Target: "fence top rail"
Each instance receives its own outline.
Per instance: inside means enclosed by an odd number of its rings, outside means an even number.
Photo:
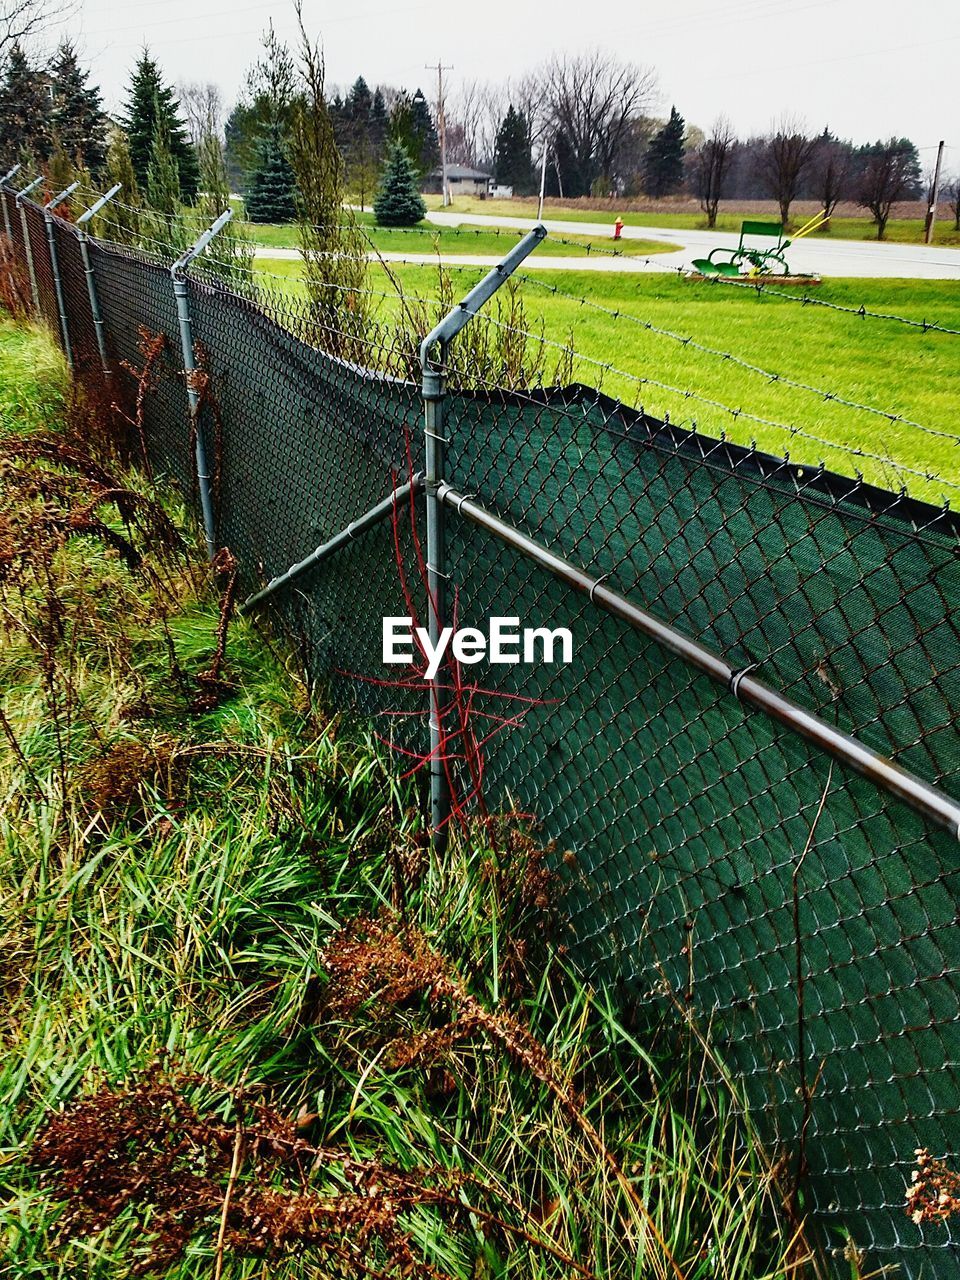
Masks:
[[[589,600],[630,625],[727,688],[732,697],[763,712],[897,798],[960,841],[960,804],[938,789],[782,694],[752,674],[753,666],[737,668],[713,650],[666,623],[603,582],[603,577],[593,575],[524,533],[445,481],[438,489],[439,500],[587,595]]]

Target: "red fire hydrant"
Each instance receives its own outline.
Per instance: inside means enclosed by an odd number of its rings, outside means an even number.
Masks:
[[[619,215],[614,223],[614,239],[617,240],[621,239],[621,235],[624,223]]]

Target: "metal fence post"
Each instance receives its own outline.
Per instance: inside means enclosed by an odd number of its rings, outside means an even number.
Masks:
[[[176,304],[191,422],[194,430],[196,471],[208,557],[211,562],[216,554],[216,530],[206,450],[199,410],[200,399],[191,377],[196,367],[187,284],[183,274],[190,262],[202,252],[214,237],[232,219],[233,211],[228,208],[170,268]]]
[[[18,163],[6,172],[0,179],[0,195],[2,193],[4,225],[5,232],[7,239],[12,241],[12,233],[8,202],[8,193],[6,189],[6,184],[18,173],[22,166]]]
[[[538,224],[439,323],[422,342],[420,351],[425,442],[425,489],[427,545],[428,628],[432,646],[436,646],[446,618],[446,583],[448,576],[445,549],[443,505],[439,497],[440,487],[444,480],[445,442],[444,402],[446,357],[450,341],[456,336],[547,234],[545,228]],[[446,673],[440,669],[431,681],[429,726],[430,740],[431,840],[436,853],[442,854],[446,846],[451,803],[445,755],[445,718],[449,704]]]
[[[104,330],[104,323],[98,297],[94,275],[89,254],[88,236],[84,227],[122,188],[122,184],[117,183],[78,218],[77,224],[80,251],[86,279],[92,317],[100,360],[105,380],[109,382],[112,376],[108,360]]]
[[[63,338],[64,350],[70,370],[75,367],[70,339],[62,284],[60,276],[54,236],[52,210],[66,199],[79,185],[79,181],[75,181],[44,206],[44,215],[55,291]]]
[[[34,264],[31,240],[26,214],[22,200],[44,181],[42,173],[23,189],[16,194],[16,201],[19,211],[34,309],[37,314],[40,310],[39,295]]]

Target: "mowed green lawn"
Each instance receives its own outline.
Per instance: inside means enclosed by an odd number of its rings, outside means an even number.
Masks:
[[[549,200],[544,205],[543,218],[572,222],[597,223],[612,223],[618,214],[626,225],[706,230],[706,218],[699,212],[660,212],[654,211],[628,212],[617,210],[579,209],[551,204]],[[532,218],[536,216],[538,204],[536,199],[483,200],[464,196],[455,199],[451,211],[460,214],[481,214],[489,216]],[[836,217],[831,220],[830,229],[824,238],[876,240],[876,226],[870,217]],[[923,220],[918,218],[890,219],[886,228],[885,241],[919,244],[923,241]],[[940,216],[936,225],[934,244],[945,246],[960,246],[960,233],[955,229],[953,218]],[[745,217],[760,216],[720,211],[715,230],[738,232]],[[440,196],[425,196],[425,201],[430,209],[440,209]],[[798,226],[807,220],[807,214],[791,219]]]
[[[385,228],[376,226],[371,214],[358,214],[357,219],[370,241],[371,247],[383,252],[431,254],[439,250],[446,255],[491,255],[502,256],[517,242],[520,233],[506,228],[439,227],[425,222],[412,228]],[[630,240],[615,246],[611,237],[570,236],[567,243],[551,240],[550,256],[580,256],[599,248],[610,250],[617,248],[626,255],[645,256],[656,253],[674,251],[677,246],[654,240]],[[251,240],[256,244],[272,248],[297,248],[299,244],[296,224],[246,224],[246,229]]]
[[[927,332],[887,320],[863,318],[726,285],[687,282],[670,275],[571,272],[525,278],[521,286],[527,327],[560,344],[572,337],[579,356],[573,376],[631,404],[641,403],[651,412],[745,444],[755,441],[765,451],[853,475],[859,471],[870,481],[937,502],[960,497],[960,336]],[[835,280],[822,284],[814,295],[823,301],[893,313],[960,329],[960,287],[949,282]],[[929,431],[848,407],[770,379],[646,329],[645,321],[831,394],[918,422]],[[391,270],[406,292],[433,298],[438,285],[435,269],[396,266]],[[267,263],[275,287],[303,296],[299,262]],[[620,313],[619,319],[548,291],[550,286]],[[480,278],[481,269],[455,272],[458,295]],[[392,286],[380,268],[372,267],[370,287],[392,295]],[[382,316],[394,313],[399,305],[391,295],[376,302]],[[713,399],[744,413],[737,416],[693,398]],[[560,351],[548,351],[547,374],[551,375]],[[772,420],[782,427],[753,422],[746,414]],[[670,384],[686,396],[656,384]]]

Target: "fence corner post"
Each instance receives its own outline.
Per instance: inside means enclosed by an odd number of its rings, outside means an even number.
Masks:
[[[444,408],[446,357],[450,341],[460,332],[548,233],[539,222],[425,337],[420,348],[424,412],[427,551],[428,628],[432,645],[435,649],[446,620],[447,570],[443,505],[439,491],[444,481],[446,436]],[[431,840],[434,851],[441,856],[446,849],[451,808],[445,727],[444,723],[449,703],[446,672],[441,667],[430,682],[430,746]]]
[[[196,472],[208,559],[212,562],[216,554],[216,524],[210,485],[210,476],[200,412],[200,398],[191,375],[196,369],[192,322],[185,271],[190,262],[202,252],[214,237],[233,216],[233,209],[228,209],[171,265],[170,272],[176,304],[190,418],[194,435]]]
[[[44,218],[46,227],[51,267],[65,353],[69,368],[73,371],[74,361],[69,332],[63,289],[60,274],[53,227],[52,210],[62,203],[79,185],[79,181],[75,181],[44,205]]]
[[[107,353],[102,312],[100,306],[94,275],[89,253],[88,236],[84,226],[122,189],[122,184],[118,183],[79,216],[76,223],[81,257],[86,280],[92,320],[102,369],[106,383],[110,383],[112,376]]]

